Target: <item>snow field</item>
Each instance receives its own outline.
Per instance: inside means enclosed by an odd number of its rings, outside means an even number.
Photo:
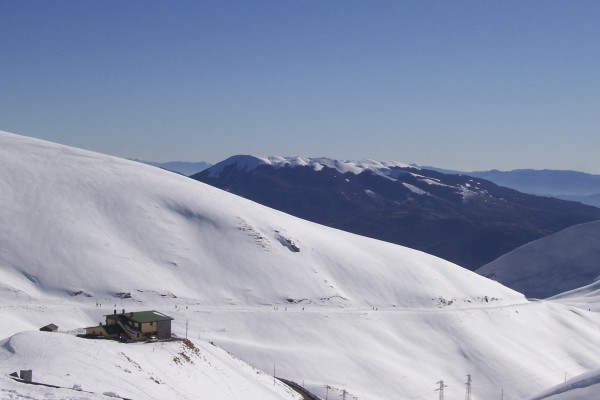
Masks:
[[[252,398],[261,399],[300,399],[300,396],[278,382],[274,385],[272,377],[268,376],[222,350],[207,343],[199,342],[167,342],[124,344],[113,341],[82,339],[69,334],[25,331],[0,342],[0,364],[3,369],[33,369],[34,381],[69,388],[77,387],[87,392],[139,399],[164,399],[168,398],[187,399],[209,398],[216,399]],[[13,386],[17,392],[37,391],[31,386],[22,384]],[[57,391],[44,388],[43,392]]]
[[[523,399],[563,381],[565,371],[570,377],[598,368],[600,329],[598,314],[555,301],[527,302],[521,294],[438,258],[420,252],[312,224],[180,176],[137,163],[0,132],[0,286],[0,336],[18,345],[15,353],[3,347],[2,372],[10,372],[35,359],[30,350],[39,347],[40,363],[49,369],[33,368],[36,376],[101,391],[110,390],[121,395],[190,398],[201,389],[218,398],[233,398],[231,392],[248,386],[246,399],[289,398],[289,393],[264,388],[270,379],[215,352],[210,341],[270,375],[274,365],[279,376],[300,382],[323,397],[329,384],[331,394],[340,395],[343,388],[357,400],[418,399],[435,398],[435,383],[442,378],[447,385],[447,399],[463,395],[467,373],[473,376],[473,399],[495,398],[503,388],[507,397]],[[96,324],[115,308],[133,310],[155,309],[174,317],[174,332],[183,337],[187,319],[189,334],[218,369],[199,359],[193,366],[174,363],[180,347],[155,347],[156,359],[147,351],[152,345],[126,345],[105,341],[82,341],[71,336],[24,332],[54,322],[65,332]],[[70,366],[77,366],[79,383],[63,373]]]

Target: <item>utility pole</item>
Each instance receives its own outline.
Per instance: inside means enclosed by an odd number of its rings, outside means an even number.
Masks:
[[[274,363],[273,374],[273,379],[274,385],[275,387],[275,382],[276,370],[276,366]]]
[[[446,385],[445,385],[443,380],[441,380],[436,383],[439,385],[439,388],[434,391],[439,391],[439,400],[444,400],[444,388],[448,386]]]
[[[505,399],[504,398],[503,393],[503,389],[502,387],[501,396],[501,400]]]
[[[466,389],[466,393],[465,400],[471,400],[471,387],[472,381],[471,376],[469,373],[467,376]]]
[[[188,338],[188,320],[186,317],[186,332],[185,336],[187,340]]]

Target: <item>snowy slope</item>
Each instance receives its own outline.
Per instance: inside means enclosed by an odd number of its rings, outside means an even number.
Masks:
[[[73,396],[100,398],[119,397],[142,399],[197,399],[199,394],[208,399],[226,399],[242,398],[299,400],[300,396],[278,382],[274,385],[273,378],[235,358],[223,350],[209,344],[199,346],[191,341],[129,344],[124,344],[113,341],[83,339],[67,334],[27,331],[13,336],[0,342],[0,367],[4,370],[32,369],[34,381],[68,389],[77,388],[87,393],[28,385],[13,381],[3,375],[0,379],[0,399],[30,396],[44,397],[57,395],[66,398]]]
[[[557,302],[527,302],[521,294],[445,261],[420,252],[312,224],[177,175],[137,163],[0,132],[0,334],[1,339],[54,322],[64,332],[98,323],[115,308],[131,310],[156,309],[175,317],[173,331],[183,337],[188,320],[189,336],[199,343],[211,341],[263,371],[300,382],[323,397],[338,398],[344,389],[354,399],[429,398],[436,396],[434,383],[444,378],[448,398],[464,395],[465,374],[472,373],[474,398],[492,398],[503,389],[514,398],[525,398],[560,382],[565,372],[572,376],[598,367],[599,315]],[[125,351],[117,343],[84,341],[80,351],[96,361],[99,351],[113,355],[99,359],[97,390],[104,390],[105,382],[115,393],[142,393],[142,382],[129,388],[120,378],[109,375],[116,351],[141,357],[143,370],[159,374],[173,350],[165,350],[163,363],[155,365],[139,353],[135,344]],[[63,344],[44,344],[25,333],[9,339],[24,343],[20,348],[26,350],[33,340],[43,348],[59,345],[76,346],[67,338]],[[22,367],[0,362],[3,374]],[[60,364],[82,363],[61,354]],[[261,383],[252,383],[253,390],[260,390]]]
[[[598,394],[600,390],[600,370],[595,370],[568,380],[565,382],[528,399],[529,400],[590,400],[598,398]]]
[[[567,300],[572,302],[579,298],[583,301],[582,306],[586,307],[593,304],[600,306],[600,280],[596,279],[593,283],[568,291],[559,294],[555,296],[551,297],[551,299],[558,300]]]
[[[530,297],[537,298],[545,298],[592,284],[600,275],[600,221],[596,221],[571,227],[557,233],[527,244],[501,257],[477,270],[481,275],[488,276]]]
[[[458,267],[423,253],[308,223],[185,178],[129,161],[104,156],[3,133],[0,154],[1,163],[0,184],[8,189],[0,194],[1,226],[6,227],[0,233],[3,282],[27,295],[34,296],[38,290],[59,295],[86,293],[97,297],[138,291],[196,299],[205,305],[286,303],[286,299],[306,299],[313,302],[325,303],[340,300],[355,306],[388,305],[426,307],[434,305],[437,298],[456,299],[455,307],[482,303],[485,296],[499,298],[509,302],[523,301],[522,296]]]

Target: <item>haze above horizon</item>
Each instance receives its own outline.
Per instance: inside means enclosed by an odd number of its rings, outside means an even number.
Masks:
[[[600,122],[600,3],[595,1],[495,2],[390,1],[368,2],[355,1],[301,2],[261,1],[102,1],[0,1],[0,129],[125,158],[137,157],[152,161],[204,161],[215,163],[235,154],[245,154],[387,160],[466,171],[527,168],[575,170],[600,174]]]

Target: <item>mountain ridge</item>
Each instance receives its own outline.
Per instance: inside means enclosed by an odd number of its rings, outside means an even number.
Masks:
[[[468,172],[430,167],[422,167],[433,169],[444,173],[455,174],[463,174],[478,177],[489,180],[499,185],[508,187],[526,193],[559,198],[564,200],[580,202],[591,206],[600,207],[600,175],[570,170],[537,169],[518,169],[506,171],[493,170]]]
[[[305,219],[344,230],[425,251],[471,269],[476,269],[518,246],[575,224],[600,219],[600,209],[560,200],[524,194],[479,178],[462,175],[450,175],[401,163],[369,161],[345,161],[323,158],[233,156],[196,175],[192,178],[268,206]]]
[[[600,220],[570,227],[548,236],[526,244],[506,254],[475,271],[496,280],[524,294],[528,297],[539,298],[546,298],[558,295],[562,293],[579,289],[592,284],[600,277],[600,266],[597,261],[600,257]]]

